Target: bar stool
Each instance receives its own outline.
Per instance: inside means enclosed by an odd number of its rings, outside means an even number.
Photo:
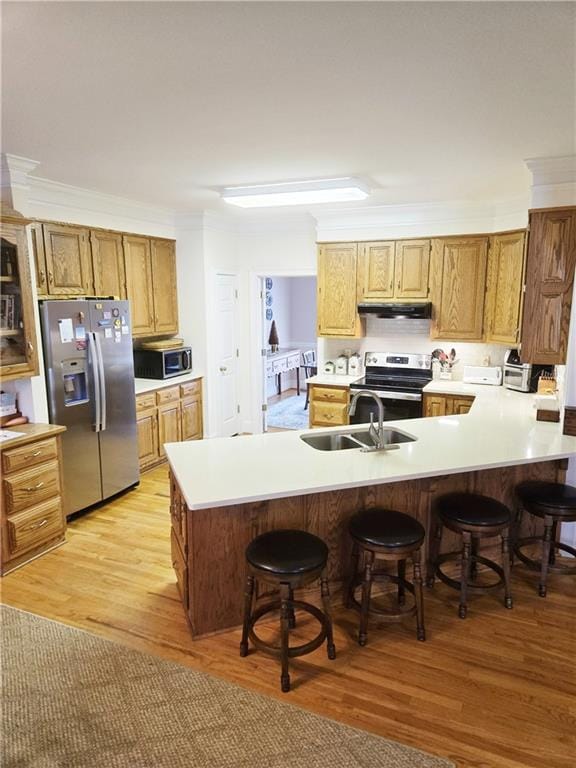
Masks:
[[[360,623],[358,641],[361,646],[366,645],[369,615],[374,614],[385,622],[399,622],[406,616],[416,615],[418,640],[425,641],[421,564],[421,547],[425,537],[425,530],[418,520],[397,511],[378,508],[358,512],[349,521],[349,532],[353,540],[352,563],[352,573],[347,592],[347,607],[354,608],[360,611]],[[371,606],[371,595],[372,585],[374,581],[396,584],[398,608],[383,609]],[[397,575],[393,575],[382,568],[375,571],[374,566],[375,559],[397,562]],[[406,560],[409,556],[413,563],[413,583],[406,580]],[[414,597],[414,604],[405,606],[405,593],[407,589]],[[361,584],[362,588],[361,601],[356,600],[355,592]],[[362,556],[362,567],[359,573],[359,566]]]
[[[449,586],[460,591],[459,617],[466,618],[468,608],[468,593],[484,594],[504,586],[504,606],[509,609],[513,606],[510,585],[510,565],[509,542],[512,513],[505,505],[490,497],[469,493],[453,493],[438,498],[435,503],[427,582],[428,587],[433,585],[435,576]],[[497,535],[501,536],[502,556],[502,567],[493,561],[478,554],[479,540]],[[462,553],[439,554],[443,526],[462,536]],[[488,585],[478,585],[474,583],[479,563],[498,574],[498,581]],[[453,579],[446,575],[441,568],[441,564],[461,558],[461,575],[459,580]]]
[[[516,534],[519,529],[523,511],[540,518],[544,520],[544,532],[542,536],[533,536],[520,539],[515,535],[513,545],[514,554],[531,569],[541,571],[538,589],[540,597],[546,597],[548,573],[576,574],[576,565],[557,565],[556,560],[556,551],[565,552],[576,558],[576,549],[557,540],[558,523],[576,521],[576,487],[558,483],[530,481],[520,484],[516,489],[516,495],[519,503],[516,524]],[[537,541],[541,542],[541,556],[539,560],[531,558],[522,551],[524,547]]]
[[[277,530],[260,535],[251,542],[246,550],[246,556],[248,573],[245,592],[243,628],[240,646],[240,656],[245,657],[248,653],[248,639],[258,649],[281,659],[281,691],[286,692],[290,691],[289,659],[301,656],[314,651],[326,640],[328,659],[335,658],[328,583],[326,573],[328,548],[322,540],[308,532],[297,530]],[[315,638],[301,645],[289,647],[289,631],[295,627],[295,607],[312,615],[320,623],[320,630]],[[257,635],[254,628],[257,621],[270,612],[280,609],[280,645],[274,645],[263,640]],[[320,578],[323,611],[309,603],[294,599],[293,589],[307,585]],[[275,590],[279,590],[279,598],[272,599],[253,610],[255,580],[268,584]]]

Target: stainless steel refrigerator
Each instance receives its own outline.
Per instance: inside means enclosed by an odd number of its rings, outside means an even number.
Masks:
[[[65,514],[71,515],[138,483],[139,477],[133,358],[129,305],[127,301],[89,299],[85,300],[41,301],[40,310],[50,423],[65,425],[68,429],[63,435],[63,469]]]

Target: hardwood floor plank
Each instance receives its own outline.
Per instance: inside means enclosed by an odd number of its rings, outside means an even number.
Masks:
[[[425,593],[428,641],[417,643],[411,621],[396,626],[370,623],[368,645],[360,649],[356,641],[358,615],[341,607],[341,594],[333,595],[337,659],[329,662],[323,649],[293,662],[294,691],[287,697],[279,692],[279,669],[276,660],[256,652],[241,660],[238,653],[239,629],[194,641],[190,637],[171,566],[168,470],[164,465],[144,475],[140,487],[70,523],[67,544],[5,577],[0,584],[3,602],[212,674],[260,692],[375,733],[452,759],[461,768],[572,768],[575,753],[576,713],[576,578],[551,576],[547,599],[537,597],[537,576],[516,565],[513,576],[515,608],[508,612],[495,596],[474,597],[467,620],[457,618],[457,594],[440,583]],[[315,622],[298,620],[297,637],[311,636]],[[274,637],[279,629],[273,620],[259,630],[263,637]]]

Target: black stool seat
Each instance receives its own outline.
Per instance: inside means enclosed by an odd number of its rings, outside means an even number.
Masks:
[[[391,510],[378,508],[362,511],[353,516],[349,524],[349,531],[351,536],[360,543],[367,543],[375,546],[390,548],[417,546],[424,540],[425,531],[422,525],[414,518],[406,514]]]
[[[492,498],[477,494],[459,493],[453,493],[441,497],[437,503],[437,512],[444,520],[472,526],[492,526],[507,525],[512,522],[512,513],[505,505]]]
[[[249,564],[258,569],[280,575],[301,574],[318,569],[322,569],[326,564],[328,556],[328,547],[321,539],[305,531],[287,529],[271,531],[260,535],[249,544],[246,551],[246,557]]]
[[[520,484],[515,490],[521,502],[529,511],[538,516],[543,516],[547,514],[555,516],[570,516],[576,514],[576,487],[564,484],[532,481]]]

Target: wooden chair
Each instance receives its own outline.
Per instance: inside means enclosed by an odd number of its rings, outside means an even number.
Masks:
[[[258,536],[247,546],[246,555],[248,573],[245,592],[243,629],[239,655],[243,657],[248,654],[248,640],[258,649],[281,659],[281,691],[290,692],[289,659],[301,656],[314,651],[326,641],[328,659],[335,659],[329,592],[326,570],[328,555],[328,547],[321,539],[305,531],[287,529],[271,531]],[[295,608],[312,615],[320,625],[319,631],[315,638],[297,646],[289,646],[289,631],[295,627]],[[280,608],[280,645],[274,645],[263,640],[256,634],[255,625],[263,616]],[[310,603],[294,599],[294,589],[306,586],[320,580],[322,610]],[[257,607],[253,607],[255,586],[255,580],[263,582],[279,593],[279,598],[273,599]]]
[[[358,641],[361,646],[366,645],[369,615],[376,614],[381,621],[399,622],[406,616],[416,616],[418,640],[425,641],[425,634],[421,566],[421,548],[425,538],[425,529],[415,518],[397,511],[377,508],[358,512],[352,517],[349,524],[349,532],[353,541],[352,572],[347,591],[347,607],[354,608],[360,611],[360,623]],[[376,581],[397,585],[397,607],[387,609],[377,608],[371,604],[372,583]],[[374,569],[375,559],[397,563],[397,576],[382,569]],[[412,561],[414,576],[412,583],[406,579],[406,561],[409,557]],[[413,604],[405,606],[405,593],[407,589],[414,597]],[[361,586],[361,600],[356,599],[356,591]]]
[[[512,513],[506,506],[495,499],[482,495],[470,493],[452,493],[440,497],[435,503],[427,583],[429,587],[433,586],[435,576],[449,586],[460,591],[459,617],[466,618],[468,609],[468,592],[483,594],[504,587],[504,604],[506,608],[512,608],[512,600],[510,582],[510,562],[509,539],[512,522]],[[502,561],[501,565],[477,553],[480,539],[501,536]],[[439,554],[443,528],[444,527],[460,535],[462,539],[461,553]],[[489,585],[483,586],[475,583],[478,564],[482,564],[497,575],[498,579]],[[445,574],[441,567],[444,562],[460,560],[461,573],[459,580],[451,578]]]
[[[305,380],[317,374],[317,367],[316,350],[313,349],[302,352],[302,358],[301,367],[304,371],[304,378]],[[309,407],[309,385],[307,385],[306,399],[304,409],[305,410]]]
[[[546,597],[548,572],[576,575],[576,566],[570,561],[558,562],[555,555],[564,553],[576,559],[576,549],[557,540],[558,525],[564,522],[576,522],[576,488],[565,484],[530,481],[520,484],[516,489],[518,507],[513,546],[513,551],[517,558],[530,568],[540,572],[538,590],[540,597]],[[533,536],[519,539],[516,533],[519,529],[523,510],[544,521],[544,533],[540,536]],[[532,558],[523,552],[524,546],[540,542],[540,559]]]

